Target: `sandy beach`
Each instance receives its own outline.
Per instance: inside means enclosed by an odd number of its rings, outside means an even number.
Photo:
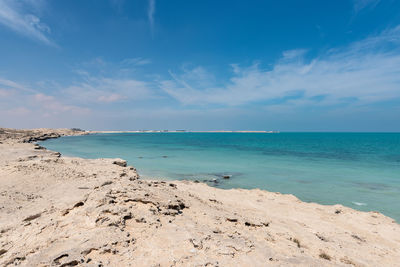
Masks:
[[[22,265],[26,266],[276,266],[400,266],[400,226],[392,219],[377,212],[361,212],[340,205],[328,206],[302,202],[294,196],[260,190],[231,189],[225,190],[210,187],[205,184],[186,181],[141,180],[136,170],[122,159],[88,159],[65,157],[57,152],[47,150],[33,142],[68,135],[88,134],[77,130],[57,129],[16,130],[0,128],[0,266]]]

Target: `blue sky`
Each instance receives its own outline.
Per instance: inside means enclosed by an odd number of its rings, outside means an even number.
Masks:
[[[124,130],[147,129],[320,131],[400,131],[400,1],[390,0],[287,1],[219,1],[149,0],[127,1],[120,0],[90,1],[0,0],[0,125],[4,127],[80,127],[85,129]]]

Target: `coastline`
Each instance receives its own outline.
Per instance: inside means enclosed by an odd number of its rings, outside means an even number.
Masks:
[[[189,181],[162,181],[140,180],[135,169],[120,159],[96,159],[92,160],[62,156],[57,152],[50,151],[30,142],[67,135],[94,133],[68,130],[43,129],[19,131],[9,129],[7,134],[0,132],[0,183],[2,190],[0,197],[0,217],[7,219],[0,222],[0,265],[19,263],[23,265],[102,264],[106,266],[137,265],[151,266],[190,265],[217,266],[240,265],[264,266],[268,264],[280,266],[302,265],[309,266],[396,266],[400,253],[400,225],[390,218],[376,212],[363,212],[339,205],[329,206],[302,202],[292,195],[286,195],[255,189],[251,190],[237,189],[224,190]]]

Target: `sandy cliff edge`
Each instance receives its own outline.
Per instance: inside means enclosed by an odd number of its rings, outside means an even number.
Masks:
[[[58,152],[49,151],[30,142],[62,136],[87,133],[63,129],[16,130],[0,128],[0,265],[47,266],[266,266],[400,266],[400,226],[392,219],[377,212],[361,212],[340,205],[330,206],[302,202],[293,196],[259,190],[247,190],[239,189],[223,190],[188,181],[162,181],[140,180],[135,169],[120,159],[85,159],[61,156]]]

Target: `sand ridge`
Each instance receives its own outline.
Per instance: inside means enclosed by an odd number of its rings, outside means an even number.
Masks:
[[[83,159],[63,156],[30,142],[66,135],[87,133],[81,131],[44,129],[24,130],[0,129],[0,266],[20,265],[28,266],[262,266],[400,266],[400,226],[392,219],[377,212],[361,212],[340,205],[330,206],[302,202],[293,196],[259,190],[230,189],[224,190],[189,181],[171,181],[141,180],[135,169],[121,159]]]

